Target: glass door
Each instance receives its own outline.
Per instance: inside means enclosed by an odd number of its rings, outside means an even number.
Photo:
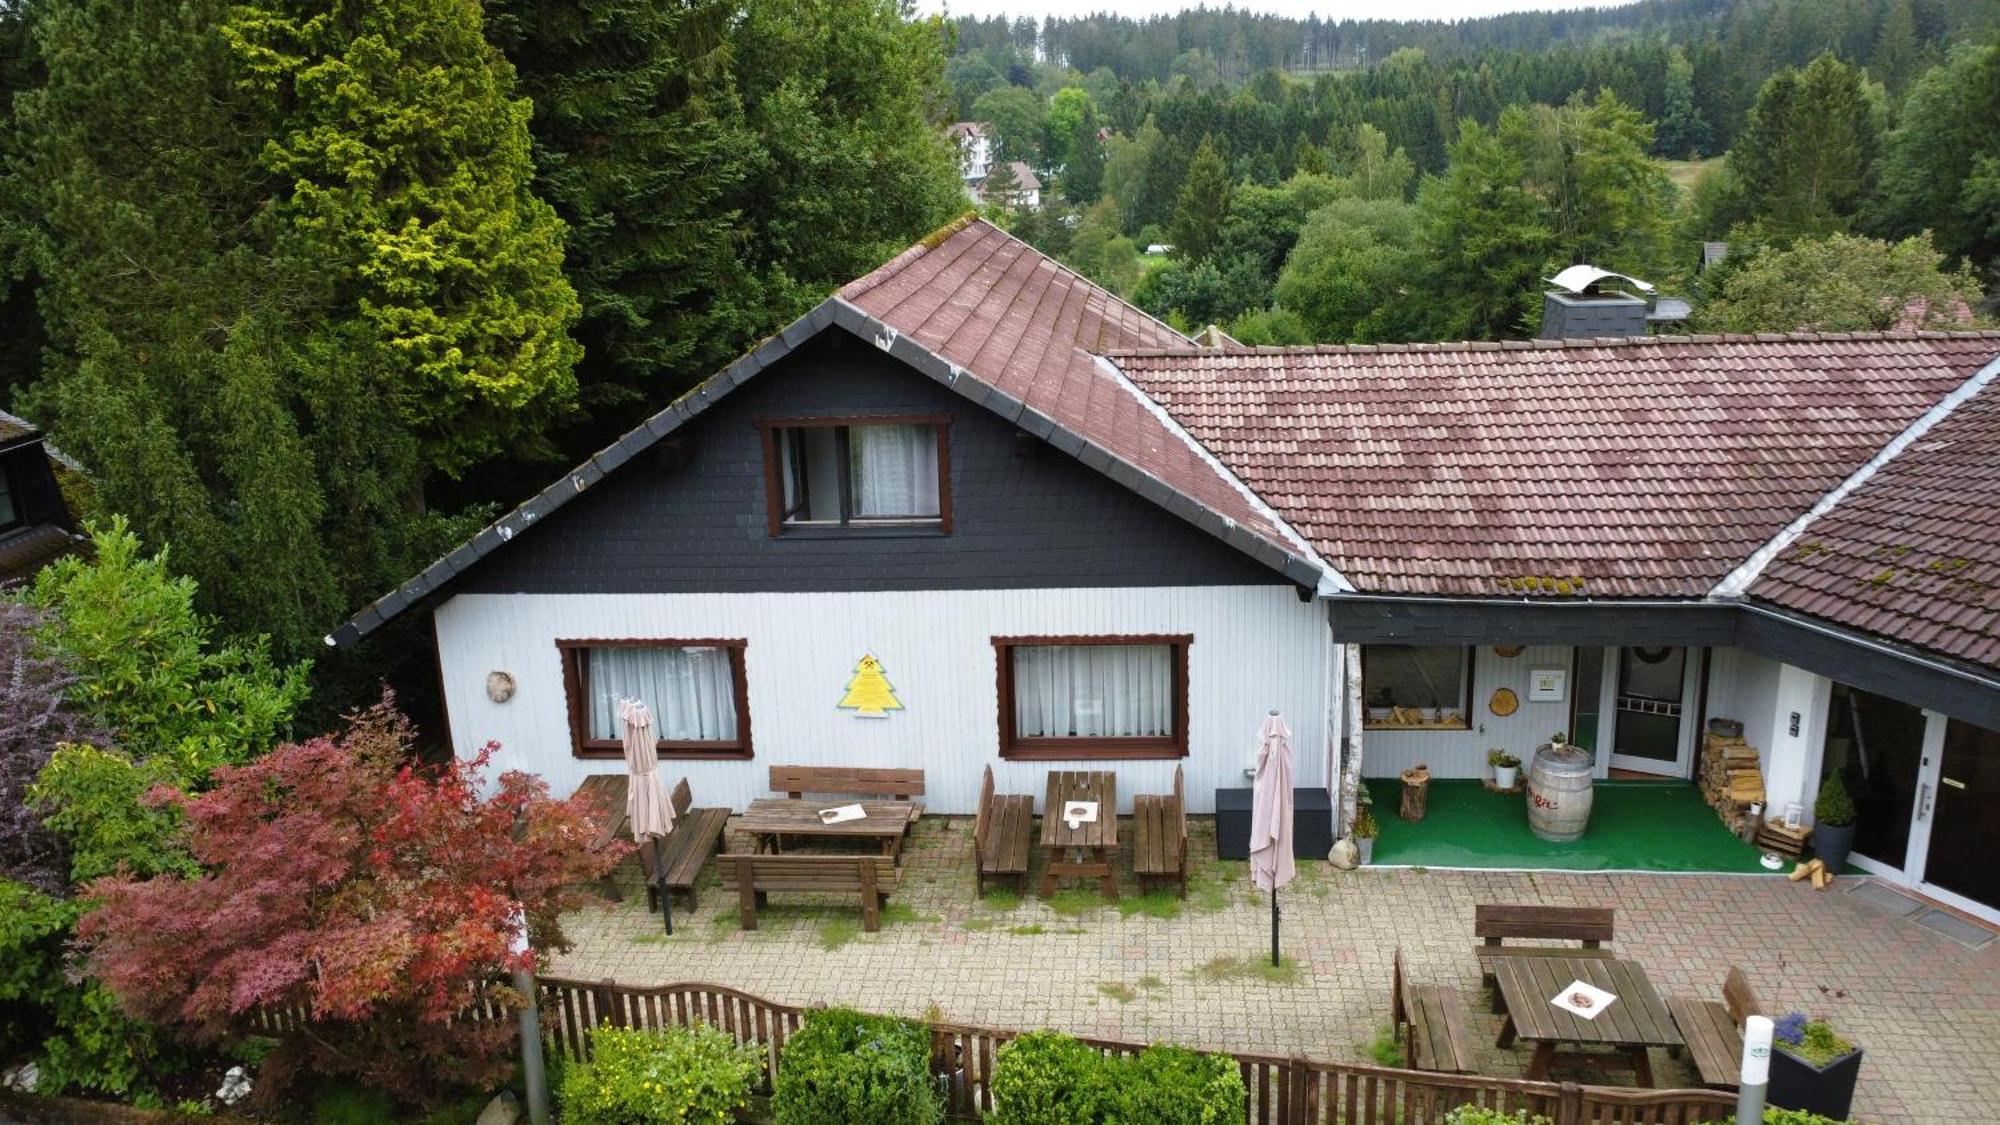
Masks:
[[[1832,690],[1821,778],[1840,771],[1856,806],[1857,816],[1853,855],[1864,862],[1856,864],[1886,873],[1903,873],[1910,849],[1912,820],[1916,807],[1921,774],[1925,768],[1926,713],[1918,707],[1837,683]]]
[[[2000,732],[1956,720],[1946,721],[1940,754],[1919,783],[1915,831],[1922,853],[1920,891],[1991,920],[2000,921],[2000,864],[1993,863],[1993,850],[2000,841]]]
[[[1612,767],[1671,777],[1688,777],[1690,740],[1685,719],[1693,711],[1693,695],[1698,679],[1694,669],[1698,662],[1685,647],[1626,647],[1618,650],[1617,690],[1612,731]]]

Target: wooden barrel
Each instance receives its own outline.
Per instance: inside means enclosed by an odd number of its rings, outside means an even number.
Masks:
[[[1527,780],[1528,813],[1531,830],[1539,838],[1554,842],[1564,842],[1578,840],[1586,829],[1593,801],[1593,760],[1590,753],[1568,745],[1558,748],[1546,743],[1537,748]]]

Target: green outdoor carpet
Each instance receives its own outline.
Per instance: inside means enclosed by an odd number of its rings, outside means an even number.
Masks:
[[[1582,839],[1567,843],[1544,842],[1529,831],[1525,794],[1505,795],[1489,792],[1477,780],[1432,780],[1425,819],[1412,824],[1397,817],[1401,785],[1395,778],[1368,779],[1380,832],[1372,857],[1374,864],[1442,867],[1717,872],[1763,872],[1757,850],[1732,835],[1690,782],[1597,781],[1590,822]]]

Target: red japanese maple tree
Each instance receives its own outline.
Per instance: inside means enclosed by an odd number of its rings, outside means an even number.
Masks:
[[[412,728],[386,701],[353,717],[346,733],[281,747],[250,765],[216,770],[210,790],[196,797],[156,790],[152,800],[182,803],[201,876],[100,879],[88,891],[99,903],[78,928],[94,970],[134,1016],[181,1027],[200,1042],[240,1036],[254,1012],[298,1013],[259,1073],[258,1093],[274,1096],[299,1070],[352,1076],[421,1104],[456,1086],[494,1081],[506,1073],[513,1033],[511,1021],[457,1019],[473,1006],[516,1005],[522,998],[495,978],[521,964],[510,948],[518,903],[536,949],[566,949],[559,916],[580,904],[576,885],[603,875],[624,851],[621,845],[592,849],[594,811],[580,799],[553,800],[538,777],[509,771],[481,793],[492,744],[475,757],[435,767],[411,766]]]

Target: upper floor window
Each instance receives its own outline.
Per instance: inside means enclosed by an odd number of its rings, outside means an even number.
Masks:
[[[764,440],[770,532],[774,535],[808,528],[902,527],[915,526],[950,531],[948,419],[941,416],[887,416],[859,418],[795,419],[759,423]]]
[[[1460,646],[1363,645],[1363,691],[1367,728],[1468,729],[1472,649]]]
[[[0,464],[0,530],[10,529],[22,520],[5,466]]]

